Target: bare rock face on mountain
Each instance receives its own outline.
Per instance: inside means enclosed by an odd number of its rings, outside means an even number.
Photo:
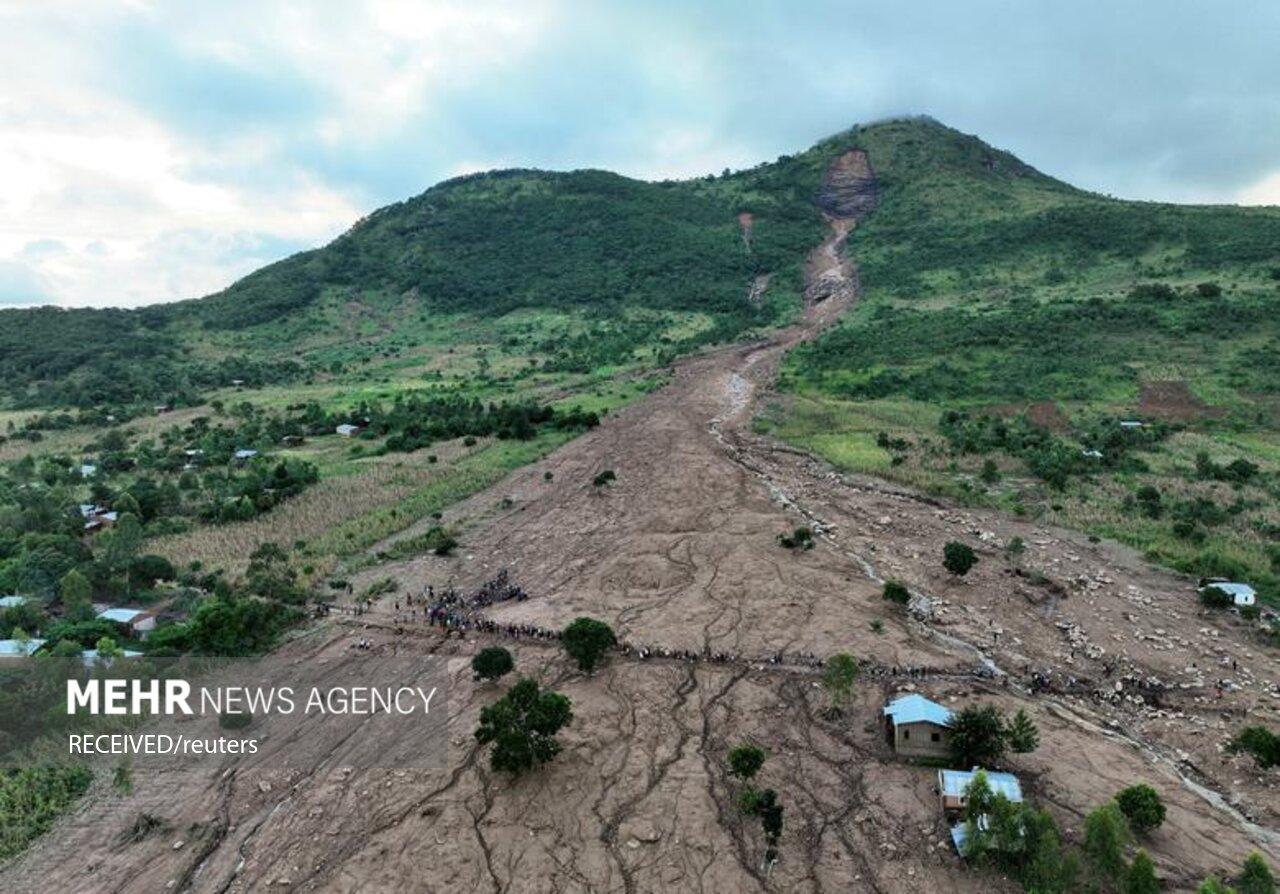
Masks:
[[[871,212],[876,206],[878,193],[876,179],[866,152],[860,149],[849,149],[832,161],[825,172],[817,197],[817,206],[829,216],[842,219],[859,220]]]

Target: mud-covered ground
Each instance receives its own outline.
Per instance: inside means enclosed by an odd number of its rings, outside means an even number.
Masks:
[[[442,771],[137,772],[131,796],[99,791],[0,876],[9,890],[237,892],[287,890],[351,892],[976,892],[1013,889],[989,873],[968,871],[951,851],[930,770],[895,760],[879,731],[879,707],[893,693],[913,687],[955,708],[980,700],[1029,711],[1041,728],[1041,749],[1011,762],[1032,798],[1052,808],[1070,838],[1078,836],[1083,815],[1125,786],[1144,779],[1159,789],[1170,809],[1165,826],[1145,840],[1170,890],[1191,890],[1208,873],[1230,873],[1256,848],[1280,864],[1280,779],[1221,749],[1241,723],[1280,721],[1279,666],[1230,615],[1202,615],[1189,582],[1151,568],[1113,545],[991,514],[948,507],[873,480],[843,478],[807,456],[750,434],[750,417],[786,348],[836,319],[856,294],[853,268],[839,257],[847,222],[838,222],[810,262],[815,302],[802,323],[765,343],[722,350],[681,363],[667,388],[608,418],[601,427],[447,513],[464,533],[455,558],[423,557],[370,569],[362,582],[391,575],[402,589],[360,618],[340,613],[290,641],[282,651],[309,660],[352,654],[362,638],[379,654],[453,655],[448,768]],[[474,633],[446,640],[420,620],[398,618],[393,602],[430,584],[471,586],[507,568],[531,598],[490,608],[492,620],[559,628],[580,614],[605,619],[628,643],[736,656],[726,663],[618,655],[593,677],[574,672],[552,642],[505,638],[520,668],[570,695],[575,717],[556,761],[519,781],[493,775],[471,736],[480,710],[502,687],[472,683],[466,661],[492,638]],[[764,874],[760,829],[739,814],[723,762],[729,748],[749,738],[770,752],[761,782],[778,790],[786,811],[780,862]],[[802,657],[848,650],[884,672],[863,675],[853,708],[832,720],[815,672]],[[968,577],[954,581],[940,568],[941,544],[956,538],[974,545],[982,560]],[[880,579],[906,580],[924,621],[882,602]],[[782,550],[775,537],[803,522],[821,531],[814,550]],[[1017,534],[1029,544],[1019,566],[1042,570],[1045,581],[1018,574],[999,546]],[[118,837],[143,813],[164,819],[167,827],[129,845]],[[1048,673],[1054,692],[1029,693],[1031,673]],[[591,479],[608,468],[617,481],[595,488]]]

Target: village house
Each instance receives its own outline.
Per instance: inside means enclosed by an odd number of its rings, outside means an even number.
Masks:
[[[103,610],[97,615],[98,619],[110,622],[121,628],[127,635],[144,638],[156,627],[156,617],[154,612],[142,609],[117,607]]]
[[[1214,589],[1230,597],[1235,607],[1248,607],[1256,604],[1256,590],[1251,586],[1245,583],[1225,581],[1213,581],[1205,585],[1202,589]]]
[[[237,449],[234,454],[234,460],[238,463],[242,464],[246,462],[250,459],[258,455],[258,451],[251,449]]]
[[[359,425],[345,423],[337,426],[335,430],[337,434],[343,437],[353,437],[359,434],[362,429]]]
[[[0,610],[16,607],[22,605],[27,601],[26,597],[18,595],[8,595],[0,598]]]
[[[938,770],[938,787],[944,812],[948,814],[963,812],[967,804],[967,789],[980,768],[975,768],[969,771]],[[1020,803],[1023,799],[1019,780],[1011,773],[984,771],[992,794],[1001,794],[1011,802]]]
[[[898,755],[910,757],[946,757],[949,753],[949,739],[952,714],[950,710],[918,694],[913,693],[889,702],[883,709],[886,737]]]

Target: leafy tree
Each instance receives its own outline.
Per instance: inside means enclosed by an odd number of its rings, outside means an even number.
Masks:
[[[1252,754],[1260,768],[1267,769],[1280,764],[1280,737],[1263,726],[1251,726],[1245,728],[1232,739],[1227,748],[1232,753],[1243,751]]]
[[[999,481],[1001,476],[999,469],[994,460],[989,458],[984,461],[979,477],[984,483],[993,484]]]
[[[92,590],[90,583],[78,570],[72,569],[63,576],[60,582],[60,589],[64,619],[75,622],[91,620],[94,616],[93,608],[91,600]]]
[[[748,781],[754,777],[764,764],[766,755],[763,749],[755,745],[743,744],[732,749],[728,755],[728,761],[732,775],[743,781]]]
[[[833,706],[836,710],[842,710],[849,700],[859,672],[857,660],[849,653],[838,653],[829,657],[824,666],[821,682],[831,698]]]
[[[592,481],[593,487],[600,488],[616,480],[616,476],[613,470],[607,469],[597,474]]]
[[[956,576],[965,576],[974,566],[978,560],[972,548],[966,544],[955,541],[949,541],[944,546],[943,564],[947,571]]]
[[[1237,883],[1239,894],[1275,894],[1276,890],[1275,880],[1267,864],[1261,854],[1254,852],[1245,860],[1243,873]]]
[[[495,681],[514,669],[514,660],[511,654],[507,649],[500,647],[487,647],[474,656],[471,663],[475,680]]]
[[[587,617],[578,617],[563,631],[562,642],[567,653],[576,660],[580,670],[588,673],[593,671],[605,653],[616,645],[616,638],[610,627],[603,622]]]
[[[126,512],[121,514],[113,527],[101,535],[99,539],[102,545],[101,558],[103,565],[112,572],[125,570],[137,554],[142,542],[143,534],[141,523],[135,514]]]
[[[117,658],[124,656],[124,649],[120,647],[114,638],[110,637],[102,637],[96,642],[95,647],[98,653],[101,658]]]
[[[949,748],[957,766],[970,767],[994,764],[1004,755],[1006,744],[1005,726],[999,711],[993,706],[969,706],[953,716]]]
[[[886,580],[883,587],[882,599],[901,605],[906,605],[910,600],[910,593],[907,587],[899,581],[893,580]]]
[[[525,678],[520,680],[497,702],[482,709],[475,737],[482,744],[494,744],[489,760],[494,770],[519,775],[553,759],[562,749],[555,735],[572,720],[571,701],[566,695],[550,690],[543,690],[535,680]]]
[[[812,549],[814,545],[814,539],[811,529],[805,525],[796,528],[789,534],[778,534],[778,542],[782,547],[796,551],[803,551]]]
[[[1161,884],[1156,876],[1154,864],[1145,850],[1139,849],[1130,865],[1125,872],[1121,888],[1122,894],[1157,894],[1161,889]]]
[[[1159,827],[1165,819],[1166,809],[1158,793],[1151,786],[1144,784],[1136,784],[1120,791],[1116,797],[1117,804],[1132,829],[1138,832],[1145,832]]]
[[[1125,870],[1124,849],[1129,837],[1129,831],[1123,814],[1113,801],[1092,810],[1085,818],[1085,833],[1082,849],[1092,877],[1097,886],[1105,888],[1113,886],[1122,879]]]
[[[1005,733],[1008,746],[1013,752],[1021,754],[1033,752],[1039,747],[1039,736],[1037,727],[1024,709],[1019,709],[1013,718],[1007,725]]]

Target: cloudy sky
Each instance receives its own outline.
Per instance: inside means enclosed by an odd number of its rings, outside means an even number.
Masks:
[[[1040,0],[847,0],[843,2],[636,0],[381,0],[301,3],[266,0],[0,0],[0,304],[135,305],[206,295],[267,262],[333,238],[364,213],[459,173],[501,166],[602,167],[645,178],[695,175],[775,158],[859,121],[923,112],[1018,154],[1039,168],[1081,186],[1126,198],[1280,205],[1280,4],[1270,0],[1162,0],[1158,3]]]

